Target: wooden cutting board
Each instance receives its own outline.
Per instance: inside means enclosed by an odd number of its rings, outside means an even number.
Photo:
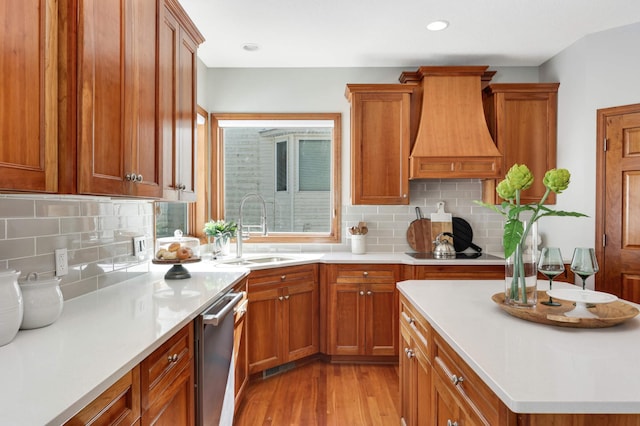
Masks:
[[[422,213],[420,212],[419,207],[416,207],[417,217],[409,226],[407,230],[407,242],[414,251],[422,253],[433,251],[433,243],[431,231],[431,221],[422,217]]]
[[[437,202],[437,212],[431,214],[431,235],[434,240],[441,232],[446,232],[453,233],[452,214],[444,212],[444,202]],[[441,240],[447,240],[453,244],[453,239],[447,236],[443,236]]]

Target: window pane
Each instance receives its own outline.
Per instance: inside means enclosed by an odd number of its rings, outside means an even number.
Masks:
[[[278,142],[276,152],[276,191],[287,191],[287,187],[288,177],[287,169],[288,165],[287,160],[287,142]]]
[[[329,191],[330,187],[331,165],[330,161],[331,155],[330,140],[300,140],[299,145],[299,191]]]

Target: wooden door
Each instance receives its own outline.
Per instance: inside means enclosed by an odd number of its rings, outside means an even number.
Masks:
[[[415,417],[415,425],[426,425],[430,423],[431,413],[431,407],[432,391],[431,378],[432,370],[427,355],[422,350],[420,344],[414,343],[414,373],[415,387],[411,393],[416,396],[413,399],[415,406],[413,410]]]
[[[285,346],[284,350],[288,361],[298,359],[318,352],[319,344],[318,287],[316,282],[312,281],[305,281],[298,284],[289,286],[282,289],[284,298],[286,302],[283,313],[283,342]]]
[[[249,349],[249,369],[250,373],[258,372],[277,365],[281,364],[283,359],[281,338],[282,320],[282,303],[279,299],[282,289],[276,288],[261,290],[249,289],[249,304],[247,316],[248,334],[251,338]]]
[[[330,355],[359,355],[364,353],[365,336],[364,332],[365,312],[364,306],[365,300],[364,293],[365,295],[364,286],[358,283],[331,283],[329,293],[329,301],[328,328],[329,346],[328,350]]]
[[[432,377],[433,392],[432,403],[432,425],[448,425],[452,424],[463,425],[468,425],[462,420],[461,416],[463,413],[459,406],[459,403],[448,388],[446,383],[442,380],[438,374],[433,374]]]
[[[599,146],[604,148],[598,150],[598,182],[597,195],[596,246],[600,271],[596,276],[596,289],[615,294],[624,299],[640,303],[640,104],[598,110],[598,126]]]
[[[156,76],[157,40],[157,29],[158,25],[156,0],[127,0],[125,12],[126,37],[125,54],[125,103],[124,107],[125,121],[124,137],[130,142],[130,169],[126,172],[138,175],[138,181],[131,188],[131,195],[145,197],[162,197],[161,178],[161,154],[157,115],[157,80]]]
[[[347,93],[351,103],[351,135],[352,175],[351,198],[353,204],[409,204],[410,104],[414,85],[406,84],[388,84],[368,85],[348,84]]]
[[[123,8],[124,0],[81,0],[79,4],[78,43],[78,82],[79,86],[78,125],[78,192],[94,194],[129,194],[132,183],[125,180],[125,174],[133,172],[130,162],[130,145],[125,137],[123,107],[125,103],[125,27]]]
[[[390,283],[375,283],[366,285],[365,296],[365,353],[368,355],[387,355],[392,356],[398,354],[398,303],[397,294],[395,290],[395,282]]]
[[[399,356],[399,374],[400,396],[400,415],[404,425],[409,426],[414,426],[414,416],[412,411],[413,399],[411,390],[413,387],[413,375],[412,360],[408,353],[411,348],[411,334],[405,323],[401,323],[400,328],[400,348],[401,352]]]
[[[2,39],[0,46],[0,94],[0,164],[0,189],[4,190],[57,192],[57,33],[58,3],[53,0],[3,0],[1,17]]]

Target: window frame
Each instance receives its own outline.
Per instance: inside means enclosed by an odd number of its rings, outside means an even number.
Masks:
[[[341,204],[342,200],[341,163],[341,140],[342,136],[341,113],[210,113],[212,155],[211,164],[217,167],[211,174],[212,199],[211,204],[212,217],[221,219],[224,211],[224,154],[222,132],[218,122],[224,120],[333,120],[332,161],[333,170],[331,174],[332,188],[332,214],[329,233],[287,233],[271,232],[266,236],[252,234],[250,243],[341,243]]]

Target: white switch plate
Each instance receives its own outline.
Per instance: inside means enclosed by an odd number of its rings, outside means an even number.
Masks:
[[[146,250],[146,241],[144,236],[140,236],[138,237],[133,237],[133,255],[136,256],[140,255],[142,253]]]
[[[67,251],[66,247],[61,249],[55,249],[55,260],[56,276],[62,276],[68,274],[68,260]]]

